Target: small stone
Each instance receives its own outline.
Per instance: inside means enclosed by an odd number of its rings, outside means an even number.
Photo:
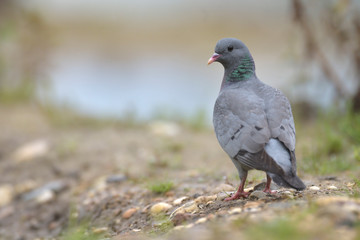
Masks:
[[[19,163],[28,161],[44,156],[49,150],[49,142],[43,139],[39,139],[41,140],[36,140],[28,143],[20,147],[14,152],[13,157],[15,161]]]
[[[102,191],[106,189],[107,187],[107,183],[106,181],[107,177],[105,176],[101,176],[103,177],[100,177],[95,180],[93,185],[94,189],[99,190],[97,191]]]
[[[185,228],[190,228],[194,227],[194,224],[192,223],[185,225]]]
[[[221,184],[217,187],[212,190],[211,192],[216,194],[220,192],[226,192],[235,191],[235,188],[232,186],[228,184],[222,183],[224,184]]]
[[[283,191],[282,194],[283,195],[287,198],[290,199],[294,199],[294,194],[291,192],[287,190],[288,191]]]
[[[172,208],[172,205],[169,204],[164,202],[160,202],[160,203],[155,204],[151,207],[150,212],[155,215],[161,213],[161,212],[165,212],[171,208]]]
[[[175,205],[179,205],[184,201],[189,198],[187,196],[183,196],[183,197],[178,198],[173,201],[174,206]]]
[[[131,208],[127,210],[122,214],[122,216],[124,219],[128,219],[134,215],[138,210],[138,208]]]
[[[191,201],[184,204],[176,209],[171,213],[170,218],[172,218],[178,214],[191,213],[195,212],[200,209],[199,208],[195,201]]]
[[[330,190],[337,190],[338,188],[336,186],[332,185],[330,186],[328,186],[327,189]]]
[[[233,208],[229,210],[228,213],[231,214],[238,214],[242,212],[242,209],[240,208]]]
[[[140,229],[134,229],[131,231],[136,232],[140,232],[142,230]]]
[[[49,191],[53,192],[51,193],[53,194],[58,193],[62,191],[68,187],[68,186],[64,181],[60,181],[54,181],[44,185],[31,191],[32,192],[26,193],[23,197],[23,199],[27,201],[29,200],[38,199],[40,195],[44,195],[44,196],[49,195],[50,195]],[[44,192],[49,192],[45,194],[44,193]]]
[[[197,203],[207,203],[208,201],[212,201],[216,200],[217,196],[218,195],[212,195],[210,196],[201,196],[195,199],[194,201]]]
[[[261,207],[263,203],[263,201],[250,202],[250,201],[246,203],[243,208],[245,212],[257,212],[261,210]]]
[[[208,220],[207,219],[206,217],[201,217],[203,218],[199,218],[195,223],[195,224],[199,224],[204,223]]]
[[[176,226],[172,229],[175,230],[180,230],[185,228],[185,226],[183,225],[180,225]]]
[[[93,228],[92,231],[94,234],[98,234],[106,232],[108,229],[107,227],[102,227],[98,228]]]
[[[245,192],[249,192],[254,190],[254,187],[249,187],[244,189]]]
[[[345,185],[349,188],[353,188],[351,187],[355,186],[355,182],[347,182]]]
[[[36,202],[41,203],[46,203],[51,201],[54,200],[55,196],[54,192],[51,190],[44,190],[46,191],[42,191],[41,194],[40,194],[35,198]]]
[[[173,137],[177,136],[180,132],[181,130],[179,126],[179,125],[174,122],[166,121],[153,121],[149,126],[151,132],[156,135],[164,137]]]
[[[250,197],[249,195],[250,199],[263,199],[267,197],[267,193],[266,193],[262,191],[253,191],[250,195]]]
[[[214,203],[214,201],[209,201],[206,203],[206,207],[207,206]]]
[[[180,213],[176,214],[173,218],[171,218],[172,223],[173,221],[174,226],[177,226],[181,224],[189,219],[190,219],[191,215],[187,213]]]
[[[13,193],[14,191],[12,186],[8,184],[5,184],[0,186],[0,207],[8,204],[12,201],[13,197]]]
[[[225,199],[226,198],[231,197],[232,194],[234,194],[234,192],[219,192],[217,195],[217,200],[221,201]]]
[[[320,188],[316,186],[313,186],[309,187],[309,190],[315,191],[319,191],[320,189]]]
[[[118,175],[113,175],[106,178],[106,183],[110,184],[113,183],[119,183],[124,181],[128,179],[127,178],[125,175],[120,174]]]

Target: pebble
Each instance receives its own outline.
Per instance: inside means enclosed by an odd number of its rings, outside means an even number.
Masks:
[[[51,191],[52,193],[53,194],[58,193],[62,191],[68,187],[68,186],[64,181],[58,180],[59,181],[54,181],[35,189],[28,193],[23,196],[23,199],[27,201],[29,200],[38,199],[39,197],[39,196],[43,195],[43,192]],[[48,192],[49,193],[45,193],[45,196],[48,195],[52,194]]]
[[[192,223],[185,225],[185,228],[190,228],[194,227],[194,224]]]
[[[234,194],[234,192],[219,192],[217,195],[217,200],[220,200],[221,201],[225,199],[226,198],[231,197],[232,194]]]
[[[185,228],[185,226],[183,225],[180,225],[176,226],[172,229],[175,230],[180,230]]]
[[[140,232],[142,230],[140,229],[134,229],[131,231],[136,232]]]
[[[0,186],[0,207],[8,204],[12,201],[13,197],[13,194],[14,190],[12,186],[8,184],[5,184]]]
[[[240,208],[233,208],[229,210],[228,213],[231,214],[238,214],[242,212],[242,209]]]
[[[251,201],[247,202],[244,206],[244,208],[243,206],[245,212],[257,212],[261,210],[261,206],[263,203],[263,201],[249,202]]]
[[[345,185],[349,188],[353,188],[351,187],[355,186],[355,182],[347,182]]]
[[[316,186],[312,186],[308,188],[310,189],[309,190],[317,191],[321,189],[320,188]]]
[[[201,217],[203,218],[199,218],[195,223],[195,224],[199,224],[204,223],[208,220],[207,219],[206,217]]]
[[[50,190],[47,190],[43,191],[35,198],[36,202],[41,203],[46,203],[51,201],[54,200],[55,196],[55,195],[54,191]]]
[[[250,194],[249,198],[252,199],[263,199],[267,197],[267,193],[266,193],[262,191],[254,191]]]
[[[179,125],[174,122],[166,121],[153,121],[149,126],[150,131],[154,134],[159,136],[166,137],[175,137],[179,134],[181,130],[179,126]]]
[[[124,181],[128,179],[127,178],[125,175],[119,174],[117,175],[113,175],[106,178],[106,183],[110,184],[111,183],[119,183]]]
[[[215,194],[220,192],[224,192],[235,191],[235,188],[232,186],[228,184],[222,183],[224,184],[221,184],[217,187],[212,190],[212,193],[216,193]]]
[[[106,227],[102,227],[98,228],[93,228],[92,231],[94,234],[99,234],[107,231],[109,229]]]
[[[190,214],[182,213],[181,214],[177,214],[172,218],[171,219],[172,223],[173,221],[174,226],[177,226],[188,220],[189,220],[189,219],[191,215]]]
[[[179,205],[184,201],[188,199],[188,197],[187,196],[183,196],[183,197],[178,198],[173,201],[174,206],[175,205]]]
[[[254,190],[254,187],[249,187],[244,189],[245,192],[249,192]]]
[[[284,194],[286,198],[290,199],[294,199],[295,198],[293,193],[291,191],[285,190],[287,191],[283,191],[282,194],[283,196]]]
[[[39,139],[41,140],[36,140],[25,144],[17,149],[13,154],[13,157],[15,161],[19,163],[28,161],[44,156],[49,150],[49,142],[43,139]]]
[[[332,185],[330,186],[328,186],[327,189],[332,190],[337,190],[338,188],[336,186]]]
[[[197,197],[194,201],[196,202],[194,203],[206,203],[210,201],[213,201],[217,199],[217,195],[212,195],[210,196],[201,196]]]
[[[122,214],[122,216],[124,219],[128,219],[134,215],[138,210],[138,208],[131,208],[127,210]]]
[[[172,218],[178,214],[190,213],[194,213],[195,212],[199,209],[197,203],[196,205],[195,201],[191,201],[184,204],[176,209],[171,213],[170,218]]]
[[[161,203],[157,203],[152,206],[150,210],[151,214],[155,214],[154,215],[158,214],[162,212],[165,212],[171,208],[172,208],[172,205],[169,204],[164,202],[159,202]]]

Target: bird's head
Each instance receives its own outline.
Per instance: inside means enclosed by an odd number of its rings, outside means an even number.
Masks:
[[[218,41],[215,48],[215,52],[211,58],[209,59],[208,64],[210,64],[216,61],[216,62],[220,62],[225,68],[232,67],[232,65],[236,65],[237,66],[241,60],[245,57],[249,57],[250,56],[252,58],[248,49],[243,42],[235,38],[225,38]]]

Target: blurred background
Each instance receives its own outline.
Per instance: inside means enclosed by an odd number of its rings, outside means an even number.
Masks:
[[[291,196],[275,203],[269,200],[270,214],[255,208],[254,214],[242,211],[235,224],[229,224],[227,210],[234,205],[218,202],[218,207],[205,207],[210,221],[220,215],[220,220],[207,229],[208,235],[195,232],[193,236],[205,236],[204,239],[223,239],[222,231],[228,232],[231,239],[270,239],[288,239],[289,235],[304,239],[349,239],[356,234],[360,235],[359,221],[360,175],[360,0],[256,0],[193,1],[187,0],[131,0],[76,0],[0,0],[0,239],[51,239],[59,236],[63,239],[78,239],[100,233],[108,237],[129,233],[133,229],[148,234],[169,232],[177,223],[152,218],[146,212],[153,203],[161,201],[172,204],[174,200],[185,196],[189,200],[212,194],[224,185],[233,190],[239,182],[236,170],[218,144],[212,126],[212,110],[219,91],[224,69],[220,64],[206,65],[218,40],[225,37],[234,37],[243,41],[251,51],[256,64],[256,73],[260,80],[283,91],[292,104],[297,132],[297,143],[296,147],[298,174],[310,188],[301,193],[289,192]],[[312,203],[319,197],[335,197],[342,196],[341,204],[317,211]],[[259,171],[249,173],[247,186],[252,187],[264,181],[265,175]],[[134,216],[123,217],[122,213],[129,209]],[[357,204],[343,203],[356,197]],[[87,218],[84,226],[76,224]],[[339,206],[351,206],[347,209],[339,210]],[[194,215],[190,222],[201,216]],[[279,234],[270,237],[269,232]]]
[[[98,117],[133,118],[137,120],[147,120],[160,117],[185,119],[202,116],[207,123],[211,122],[212,108],[218,92],[223,72],[221,64],[206,65],[207,60],[212,54],[216,42],[223,37],[237,37],[248,45],[256,62],[257,74],[261,80],[286,92],[293,103],[304,102],[323,109],[344,108],[347,103],[359,98],[359,58],[359,32],[360,26],[358,1],[342,0],[312,2],[308,1],[247,1],[146,1],[142,0],[130,1],[50,1],[41,0],[17,1],[3,0],[0,4],[0,53],[0,96],[2,101],[30,100],[46,106],[67,107],[86,115]],[[355,108],[360,108],[357,100]]]

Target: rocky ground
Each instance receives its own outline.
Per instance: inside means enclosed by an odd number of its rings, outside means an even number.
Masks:
[[[0,106],[0,211],[0,239],[150,239],[288,239],[290,235],[294,239],[360,239],[360,186],[358,165],[348,171],[322,176],[306,173],[299,168],[299,174],[306,184],[308,189],[300,192],[271,186],[277,193],[270,195],[263,193],[265,174],[257,171],[250,172],[246,190],[252,192],[249,198],[228,202],[222,200],[234,191],[238,183],[236,170],[219,146],[211,129],[195,129],[170,122],[154,122],[140,126],[109,121],[100,122],[54,115],[35,106]],[[298,166],[302,164],[299,157]]]

